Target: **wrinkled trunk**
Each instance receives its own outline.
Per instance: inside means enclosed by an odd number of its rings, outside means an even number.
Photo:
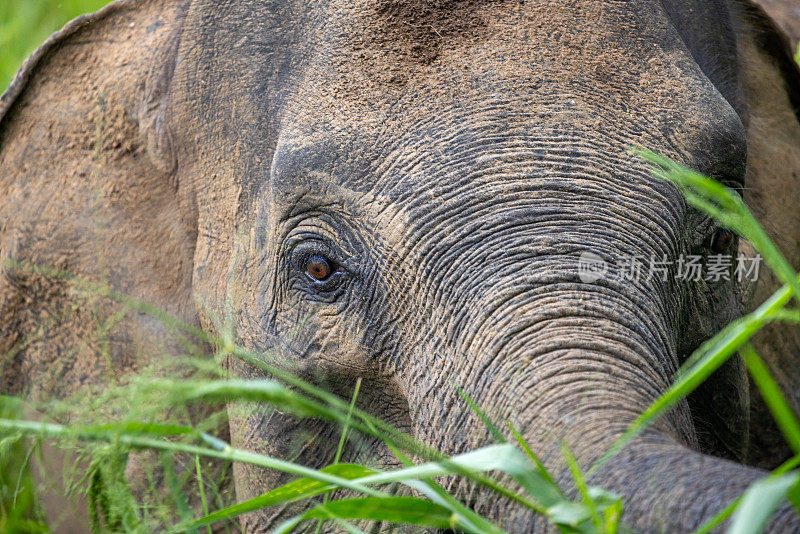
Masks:
[[[670,315],[660,302],[664,287],[639,288],[606,280],[593,283],[562,282],[534,285],[523,292],[518,277],[513,291],[495,293],[492,317],[485,317],[463,353],[482,355],[469,360],[457,383],[501,425],[506,419],[516,426],[566,489],[573,488],[559,447],[566,442],[584,470],[590,468],[638,415],[668,387],[678,364],[668,320]],[[638,531],[691,532],[730,502],[765,473],[735,463],[698,453],[698,440],[688,404],[684,400],[597,472],[589,482],[623,495],[624,522]],[[409,400],[418,435],[433,445],[451,453],[481,445],[489,438],[484,426],[458,399],[444,380],[434,380]],[[537,518],[513,508],[487,490],[469,497],[478,510],[501,523],[508,532],[529,532]],[[737,402],[741,383],[729,382],[730,392],[718,391],[717,402]],[[575,266],[551,266],[548,272],[567,272]],[[457,371],[444,369],[439,376],[452,377]],[[740,418],[746,416],[745,404],[738,406]],[[728,406],[728,412],[735,413],[737,406]],[[791,521],[788,511],[782,520]]]

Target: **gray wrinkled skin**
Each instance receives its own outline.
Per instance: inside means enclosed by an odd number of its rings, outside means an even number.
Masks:
[[[679,255],[709,255],[716,223],[686,205],[675,187],[652,178],[646,165],[626,150],[633,145],[652,149],[740,189],[756,174],[748,163],[748,125],[753,104],[744,52],[762,45],[748,25],[761,20],[751,8],[721,0],[543,1],[434,0],[214,1],[124,2],[77,33],[108,32],[115,53],[133,60],[113,64],[98,87],[86,82],[79,102],[96,102],[96,90],[133,125],[127,152],[111,143],[105,166],[93,171],[128,188],[153,178],[152,193],[105,227],[114,287],[169,308],[172,313],[217,334],[217,318],[232,314],[239,344],[277,356],[280,362],[348,398],[357,376],[364,378],[360,405],[449,455],[489,443],[488,432],[455,391],[458,385],[500,422],[511,421],[568,485],[558,443],[565,442],[587,468],[670,383],[678,367],[694,349],[744,310],[746,289],[732,283],[676,280],[674,268]],[[735,357],[688,400],[671,411],[590,480],[624,496],[624,523],[641,532],[688,532],[732,501],[765,472],[742,464],[774,465],[788,454],[779,441],[750,446],[750,434],[762,434],[763,420],[751,421],[747,374]],[[66,199],[58,239],[15,221],[47,219],[20,185],[50,160],[96,168],[88,147],[78,157],[64,148],[28,149],[41,141],[22,126],[45,121],[23,104],[47,78],[18,81],[0,107],[0,163],[10,170],[0,195],[17,201],[16,212],[0,211],[0,257],[57,263],[91,277],[100,271],[82,238],[91,226]],[[317,467],[331,462],[340,428],[257,407],[229,407],[232,444]],[[3,380],[3,391],[58,397],[91,380],[85,373],[69,375],[59,390],[40,385],[58,357],[35,343],[21,352]],[[10,316],[15,331],[1,341],[11,347],[44,312],[19,296],[37,286],[9,275],[0,287],[0,316]],[[492,495],[466,487],[453,489],[511,533],[544,530],[545,524]],[[135,318],[114,346],[115,365],[135,372],[135,347],[146,347],[166,334],[144,318]],[[246,500],[287,481],[280,475],[238,465],[235,470],[236,497]],[[668,279],[623,280],[615,266],[632,256],[670,261]],[[343,459],[392,468],[391,454],[379,444],[353,441]],[[578,257],[590,250],[612,265],[606,277],[590,284],[578,277]],[[247,531],[263,532],[299,509],[290,508],[252,513],[242,520]],[[312,255],[324,256],[337,270],[327,282],[313,282],[303,270]],[[788,508],[771,525],[776,533],[800,527]],[[230,369],[249,378],[263,375],[232,360]],[[786,76],[785,59],[769,64],[774,77]],[[77,119],[68,131],[92,131],[92,122]],[[101,206],[119,201],[109,192]]]

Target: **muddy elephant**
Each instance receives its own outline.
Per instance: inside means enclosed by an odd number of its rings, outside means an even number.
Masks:
[[[582,466],[589,466],[670,383],[678,367],[703,341],[777,287],[763,269],[755,287],[731,277],[715,279],[679,277],[679,258],[745,252],[749,246],[685,203],[675,186],[657,179],[629,147],[643,146],[707,174],[740,191],[795,267],[800,259],[800,213],[796,208],[800,177],[800,76],[788,53],[798,25],[791,2],[768,2],[777,24],[758,5],[724,0],[518,0],[344,0],[296,1],[121,0],[67,25],[30,58],[0,101],[0,335],[2,393],[60,399],[113,376],[137,372],[147,355],[162,357],[184,350],[164,324],[141,312],[119,315],[101,349],[87,339],[99,321],[118,312],[117,304],[87,297],[41,272],[13,268],[21,262],[51,266],[140,299],[215,335],[227,316],[241,345],[259,351],[277,351],[283,361],[348,396],[357,377],[362,378],[362,405],[431,446],[451,454],[486,444],[490,437],[455,389],[460,387],[498,421],[512,421],[556,474],[563,470],[560,442],[569,444]],[[790,454],[739,360],[732,360],[707,383],[608,463],[591,481],[625,497],[624,523],[641,532],[687,532],[701,524]],[[235,445],[317,466],[331,462],[339,428],[264,408],[244,415],[229,409],[229,434]],[[758,347],[796,408],[800,407],[799,333],[777,325],[758,338]],[[482,493],[470,502],[511,532],[541,531],[545,524]],[[233,474],[238,499],[248,499],[285,481],[281,476],[238,466]],[[391,455],[376,442],[345,451],[345,458],[389,464]],[[630,257],[661,261],[664,276],[625,276]],[[262,531],[288,512],[269,509],[241,519],[246,531]],[[800,527],[797,517],[786,507],[770,526],[777,532]],[[603,276],[582,276],[582,256],[603,263]],[[263,374],[233,359],[229,369],[248,378]]]

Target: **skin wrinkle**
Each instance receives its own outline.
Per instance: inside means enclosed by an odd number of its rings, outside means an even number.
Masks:
[[[484,213],[491,215],[491,210],[499,205],[510,211],[514,206],[514,201],[501,198],[495,200],[491,203],[487,203],[486,197],[496,196],[495,190],[503,191],[499,186],[486,186],[486,194],[482,194],[484,187],[475,187],[475,197],[465,203],[463,207],[467,209],[466,214],[479,219],[470,222],[470,225],[477,225],[482,223],[480,218]],[[560,200],[565,192],[555,188],[542,190],[536,187],[535,192],[537,203],[541,205],[541,210],[550,210],[555,216],[557,208],[551,205],[549,207],[547,201]],[[659,229],[657,225],[660,219],[655,217],[650,220],[643,220],[627,212],[624,217],[632,223],[639,225],[644,230],[652,234]],[[576,192],[570,200],[579,208],[589,202],[596,203],[599,195],[590,193]],[[621,214],[622,210],[616,207],[611,203],[603,203],[602,208],[609,210],[616,216]],[[577,175],[567,176],[563,179],[575,181],[584,177]],[[521,200],[516,202],[523,208],[527,207],[525,201]],[[608,224],[616,224],[614,218],[609,217]],[[499,174],[492,177],[499,179],[504,178],[503,174]],[[569,217],[572,213],[568,210],[564,215]],[[522,187],[518,193],[526,193]],[[477,207],[477,210],[468,210],[473,206]],[[508,197],[512,195],[513,191],[506,193]],[[575,216],[580,216],[580,212],[575,211]],[[460,191],[462,199],[465,191]],[[446,213],[440,217],[447,217]],[[429,218],[435,217],[432,213]]]
[[[436,268],[439,266],[435,264],[436,257],[430,260],[435,262],[429,267],[427,267],[424,271],[421,267],[420,274],[424,274],[426,272],[436,272]],[[583,250],[586,246],[585,244],[579,245],[580,241],[576,241],[576,246],[575,244],[571,251],[578,251]],[[647,255],[647,251],[634,249],[634,251],[641,254],[646,257]],[[594,244],[595,248],[603,242],[598,240]],[[439,241],[437,244],[443,248],[446,246]],[[521,237],[523,236],[527,237],[526,233],[517,234]],[[433,250],[441,250],[441,248],[432,247]],[[567,237],[571,234],[567,234],[563,237]],[[454,258],[450,258],[446,260],[449,261]],[[567,253],[567,250],[562,251]],[[459,241],[454,241],[457,243]]]
[[[645,402],[648,397],[653,394],[653,388],[637,385],[634,389],[628,385],[619,384],[616,388],[607,385],[601,394],[595,395],[603,401],[591,405],[599,411],[603,411],[603,407],[611,408],[615,406],[628,415],[634,416],[639,413],[635,408],[628,408],[627,406]],[[542,380],[550,380],[562,388],[566,385],[563,380],[565,374],[575,372],[586,375],[583,386],[596,393],[597,389],[592,382],[607,383],[615,370],[614,366],[604,365],[598,360],[598,365],[592,366],[586,364],[573,367],[574,360],[563,355],[560,360],[561,364],[558,368],[554,364],[550,376],[542,376]],[[543,399],[541,394],[529,396],[525,393],[521,398],[526,399],[513,409],[515,415],[520,418],[529,410],[541,410],[546,414],[548,410],[548,403],[557,407],[562,400],[569,400],[565,397],[561,399],[557,396],[548,396]],[[528,377],[522,374],[516,381],[520,384],[512,390],[514,393],[528,392],[527,386],[523,380]],[[581,351],[587,351],[586,356],[591,360],[591,347],[580,347]],[[638,401],[632,403],[627,400],[632,394]],[[564,391],[578,392],[577,388],[568,388]],[[633,368],[628,366],[624,366],[627,371]],[[595,375],[591,376],[592,371],[598,371]],[[598,349],[605,351],[607,347],[602,347]],[[669,427],[665,424],[665,428],[669,431]]]
[[[545,261],[550,262],[548,266],[549,271],[553,273],[555,278],[550,283],[557,281],[560,273],[565,273],[560,276],[574,271],[574,256],[571,254],[576,254],[583,250],[585,245],[581,247],[581,242],[576,240],[571,248],[563,251],[564,255],[563,263],[558,263],[553,253],[546,248],[541,249],[548,255],[536,256],[531,256],[531,261],[536,262],[531,267],[531,272],[535,273],[543,270],[543,266],[537,264]],[[446,255],[441,261],[442,263],[457,264],[474,265],[473,269],[478,277],[484,272],[492,270],[501,273],[505,271],[497,269],[506,263],[504,257],[500,256],[496,261],[501,263],[492,262],[480,267],[470,260],[463,261]],[[501,277],[495,283],[504,284],[504,280],[508,280],[507,284],[517,284],[525,280],[517,275],[513,279],[509,279]],[[517,239],[531,241],[526,234],[522,233],[515,236]],[[464,309],[466,302],[456,300],[457,304]],[[604,243],[599,241],[594,245],[598,245],[602,248]],[[440,272],[434,267],[428,270],[434,272]],[[443,292],[445,287],[450,288],[446,283],[441,286]],[[456,253],[461,254],[462,250],[457,250],[451,253]],[[644,255],[647,251],[635,251]],[[498,246],[503,244],[502,240],[498,240]],[[510,274],[518,274],[513,272],[503,275],[506,277]],[[541,276],[548,276],[545,272],[541,272]],[[462,282],[468,288],[469,279],[466,283]],[[475,294],[470,292],[464,294],[467,295]],[[496,289],[502,290],[502,285]],[[537,254],[534,250],[532,254]]]
[[[464,182],[467,183],[468,183],[469,178],[465,178]],[[535,154],[535,152],[532,153]],[[440,177],[435,177],[438,178]]]
[[[536,239],[537,232],[542,233],[546,230],[563,230],[564,224],[575,223],[582,223],[583,219],[576,213],[570,217],[567,212],[558,220],[558,208],[550,207],[545,201],[542,208],[546,210],[546,216],[542,217],[540,223],[538,217],[535,223],[524,223],[518,220],[516,230],[518,236],[525,236],[529,239]],[[495,222],[494,228],[488,221],[484,223],[479,218],[474,227],[465,228],[460,232],[464,235],[458,235],[458,239],[454,238],[447,241],[464,242],[472,244],[471,240],[477,240],[482,230],[484,234],[490,227],[494,233],[479,250],[464,252],[469,256],[475,256],[485,251],[481,249],[490,249],[492,245],[497,245],[502,240],[515,235],[512,231],[511,222]],[[597,234],[597,244],[601,245],[606,240],[612,239],[617,236],[611,231],[616,226],[610,221],[614,219],[610,217],[601,221],[593,221],[585,224],[586,229],[591,231],[592,236]],[[645,258],[646,251],[641,250],[639,242],[626,237],[625,246],[625,251],[632,255],[636,253],[640,254]],[[667,250],[660,250],[656,249],[653,253],[657,256],[669,256],[674,252]],[[493,202],[496,213],[498,205],[508,209],[514,206],[506,206],[507,203]],[[566,210],[571,206],[581,206],[580,202],[571,202],[566,206]],[[527,214],[523,207],[517,211],[521,216]],[[467,211],[467,215],[473,218],[474,214]],[[487,209],[487,215],[492,215],[491,210]],[[490,259],[485,256],[479,259]],[[525,242],[518,238],[517,242]],[[543,242],[543,246],[547,246],[547,242]],[[635,228],[636,224],[630,223]],[[636,221],[640,220],[637,216]],[[604,224],[607,220],[608,224]]]
[[[485,324],[487,319],[494,318],[491,327],[508,327],[504,322],[504,318],[512,319],[516,317],[514,306],[524,306],[535,303],[538,308],[538,317],[545,319],[549,316],[558,317],[571,308],[570,304],[574,307],[582,307],[587,304],[580,292],[586,291],[583,287],[576,284],[560,284],[556,278],[555,284],[543,284],[532,290],[516,289],[512,295],[508,296],[501,294],[486,303],[482,318]],[[603,307],[610,303],[619,305],[613,313],[618,317],[624,317],[623,311],[619,308],[630,307],[632,312],[627,317],[639,319],[643,314],[636,314],[636,309],[627,303],[627,299],[621,298],[619,300],[605,299],[598,306],[599,314],[603,314]],[[590,308],[586,308],[585,312],[588,317],[592,316]],[[528,300],[519,301],[518,297]]]
[[[539,329],[546,328],[548,320],[554,322],[554,320],[563,317],[568,316],[568,308],[554,309],[548,314],[538,318],[536,322],[529,325],[523,322],[521,326],[512,327],[508,323],[512,321],[501,322],[494,327],[505,332],[509,330],[509,334],[515,330],[523,331],[529,335],[539,333]],[[637,335],[638,338],[647,341],[633,347],[640,349],[633,354],[651,353],[658,340],[651,338],[637,328],[632,320],[633,327],[621,324],[621,320],[615,320],[615,324],[619,324],[618,328],[628,330]],[[606,319],[607,315],[603,313],[603,308],[599,306],[596,314],[592,314],[590,309],[585,312],[585,318]],[[584,326],[579,323],[571,325],[566,320],[563,328],[574,331],[576,326]],[[603,336],[603,342],[607,343],[616,337],[610,333]],[[519,335],[516,340],[524,349],[524,336]],[[612,347],[609,347],[609,354],[615,354]],[[548,332],[549,335],[556,336],[557,332]],[[664,378],[669,381],[669,371]],[[665,345],[664,340],[661,340],[661,345]],[[538,346],[533,343],[528,346]],[[633,316],[628,318],[629,320],[634,318]]]
[[[478,261],[505,260],[509,262],[518,260],[517,255],[541,253],[549,244],[545,241],[535,241],[538,245],[534,247],[521,244],[510,253],[497,248],[498,243],[507,238],[510,232],[516,228],[516,222],[509,216],[510,220],[496,223],[492,226],[486,223],[476,223],[473,233],[465,235],[462,242],[471,245],[471,250],[464,258],[470,261],[464,263],[474,263]],[[603,239],[609,239],[615,236],[619,236],[620,230],[627,228],[637,228],[638,219],[627,218],[628,226],[617,223],[615,219],[607,219],[601,222],[590,221],[585,225],[593,233],[597,233]],[[545,233],[549,230],[562,230],[564,220],[579,220],[576,215],[567,218],[555,207],[542,213],[542,221],[536,226]],[[636,251],[637,241],[632,236],[620,236],[626,250]],[[546,197],[542,199],[537,198],[537,203],[541,203],[543,207],[556,200],[556,197]],[[492,228],[492,235],[485,237],[478,232]],[[492,211],[488,208],[483,209],[479,213]],[[517,207],[510,204],[509,207]]]
[[[554,328],[551,324],[558,324],[556,320],[552,320],[550,325],[545,324],[541,326],[541,339],[537,339],[535,344],[528,345],[523,353],[526,355],[526,361],[535,362],[537,368],[546,369],[546,365],[537,361],[538,354],[545,354],[550,350],[557,348],[563,343],[567,343],[573,346],[588,349],[588,346],[584,346],[584,342],[576,340],[572,340],[568,337],[560,338],[557,334],[557,332],[547,331],[548,327]],[[570,327],[566,323],[563,328],[569,328],[574,332],[581,332],[581,339],[587,338],[591,338],[593,329],[587,327],[591,322],[584,320],[576,320],[574,325]],[[496,346],[489,348],[478,347],[473,353],[484,354],[495,354],[495,359],[499,357],[503,353],[501,344],[500,348]],[[612,361],[615,354],[613,347],[609,345],[608,340],[603,336],[604,342],[599,344],[605,344],[605,353]],[[660,385],[655,389],[663,389],[669,382],[669,376],[663,376],[660,381]],[[641,376],[630,380],[631,384],[639,383],[644,381]],[[642,364],[641,357],[635,358],[627,357],[637,362],[641,368]],[[511,359],[515,354],[513,352],[505,356]],[[648,375],[647,381],[652,383],[653,377]],[[628,353],[631,354],[646,354],[650,352]],[[594,335],[600,334],[602,330],[594,331]],[[508,331],[507,327],[506,329],[500,331]],[[623,355],[626,351],[621,351]],[[471,376],[473,373],[467,373]],[[611,373],[617,375],[620,373]],[[495,365],[492,361],[491,365]],[[653,401],[652,397],[649,401]],[[647,403],[642,408],[646,407]],[[588,345],[592,343],[586,343]]]

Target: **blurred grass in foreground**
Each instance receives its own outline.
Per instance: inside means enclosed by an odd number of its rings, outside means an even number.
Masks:
[[[6,89],[24,60],[53,33],[70,20],[84,13],[95,11],[110,2],[108,0],[1,0],[0,5],[0,94]]]

